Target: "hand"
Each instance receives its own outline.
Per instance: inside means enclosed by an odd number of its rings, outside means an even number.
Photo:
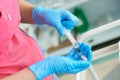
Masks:
[[[91,63],[92,61],[92,55],[93,57],[92,53],[91,46],[83,42],[81,44],[79,43],[78,42],[80,51],[79,53],[74,47],[69,54],[68,53],[67,57],[72,58],[73,58],[74,55],[74,59],[79,60],[83,60],[83,58],[79,55],[81,54],[87,58],[87,61]]]
[[[72,30],[74,27],[78,22],[78,21],[77,17],[73,15],[73,14],[66,10],[56,9],[51,9],[40,7],[39,8],[38,6],[34,8],[32,13],[32,17],[35,23],[40,25],[44,24],[48,24],[47,25],[55,27],[61,36],[63,36],[65,34],[64,29],[65,28],[69,30]]]
[[[46,59],[33,65],[29,67],[35,75],[38,80],[41,80],[47,76],[53,73],[77,73],[86,69],[90,66],[90,63],[92,59],[92,52],[90,47],[88,47],[90,46],[84,43],[80,44],[78,45],[80,45],[80,49],[83,54],[88,58],[88,61],[86,61],[82,60],[82,59],[79,54],[74,47],[67,56],[55,56],[49,57]]]

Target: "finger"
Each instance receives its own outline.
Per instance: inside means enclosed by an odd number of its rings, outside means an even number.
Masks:
[[[71,31],[74,27],[75,26],[72,21],[68,20],[70,21],[63,21],[62,24],[66,29]]]
[[[72,57],[77,53],[75,53],[75,49],[74,46],[68,55]]]
[[[86,47],[84,49],[85,56],[87,57],[89,53],[90,50],[91,52],[91,46],[86,44]]]
[[[68,11],[64,11],[62,18],[63,25],[67,28],[66,29],[72,30],[73,28],[78,22],[79,21],[77,17],[72,14],[72,13]]]
[[[82,60],[81,57],[80,53],[74,48],[73,48],[68,55],[70,57],[72,58],[70,59],[78,60]]]
[[[64,19],[66,20],[62,20],[62,25],[67,29],[71,31],[78,22],[78,21],[70,19]],[[75,15],[74,18],[76,18]]]
[[[74,56],[73,56],[75,60],[79,60],[80,59],[80,55],[77,51]]]
[[[83,67],[85,68],[80,68],[74,69],[73,68],[72,73],[75,74],[84,70],[88,68],[89,67]]]
[[[75,68],[86,68],[90,66],[90,63],[88,61],[80,60],[79,61],[75,61],[74,64]]]
[[[79,20],[77,17],[70,12],[69,11],[66,11],[65,15],[66,13],[66,18],[71,21],[75,23],[73,24],[77,24]]]
[[[89,45],[88,44],[84,50],[84,54],[85,53],[87,54],[83,56],[86,56],[89,62],[93,61],[92,60],[92,55],[91,46]]]
[[[87,52],[86,53],[87,44],[83,42],[82,44],[81,42],[80,49],[81,53],[85,56],[86,56]]]
[[[87,58],[89,62],[91,62],[93,57],[92,51],[90,51],[92,50],[88,51]]]
[[[87,45],[86,43],[82,42],[80,46],[81,49],[84,50],[86,49]]]
[[[57,21],[55,24],[55,28],[56,28],[59,34],[59,35],[64,36],[65,34],[64,28],[60,21]]]
[[[77,60],[83,60],[81,53],[82,54],[81,52],[77,53],[80,55]]]
[[[84,47],[83,49],[84,45],[83,41],[80,45],[79,43],[80,49],[80,51],[83,52]]]

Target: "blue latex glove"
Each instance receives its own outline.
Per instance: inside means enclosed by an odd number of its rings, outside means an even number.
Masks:
[[[74,74],[84,70],[88,68],[89,67],[92,60],[92,54],[91,47],[85,43],[81,43],[83,44],[78,44],[80,45],[80,49],[83,55],[87,57],[88,59],[88,61],[86,61],[82,60],[82,59],[79,54],[74,47],[73,49],[72,49],[68,55],[64,56],[55,56],[49,57],[46,59],[37,63],[32,65],[32,66],[29,67],[30,69],[35,75],[37,79],[37,80],[41,80],[47,76],[54,73],[70,73]]]
[[[73,15],[73,14],[66,10],[56,9],[43,8],[43,7],[38,6],[34,8],[32,13],[32,17],[35,23],[40,25],[44,24],[48,24],[47,25],[55,27],[61,36],[63,36],[65,34],[64,29],[64,27],[69,30],[71,31],[78,22],[78,21],[77,17]]]

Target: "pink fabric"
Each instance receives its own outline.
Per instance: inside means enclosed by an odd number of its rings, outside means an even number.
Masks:
[[[18,3],[18,0],[1,0],[0,3],[0,11],[1,15],[0,20],[0,78],[2,78],[6,76],[10,75],[19,71],[39,61],[44,59],[44,56],[39,47],[34,40],[34,39],[29,36],[25,34],[20,30],[18,26],[19,26],[20,20],[20,15]],[[51,80],[51,77],[48,77],[43,80]]]

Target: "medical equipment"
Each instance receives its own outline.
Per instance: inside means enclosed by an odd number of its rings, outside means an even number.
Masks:
[[[67,37],[74,47],[75,48],[76,48],[78,52],[80,52],[81,58],[84,60],[87,60],[86,56],[85,56],[81,53],[79,49],[79,47],[78,43],[71,34],[69,30],[65,29],[65,33],[66,37]],[[94,79],[95,80],[100,80],[94,70],[91,64],[89,70],[92,75]]]
[[[65,34],[72,44],[75,48],[75,50],[76,48],[78,52],[80,52],[78,43],[73,37],[70,32],[70,31],[65,29]],[[81,56],[83,60],[87,60],[87,58],[83,55],[80,53]]]

